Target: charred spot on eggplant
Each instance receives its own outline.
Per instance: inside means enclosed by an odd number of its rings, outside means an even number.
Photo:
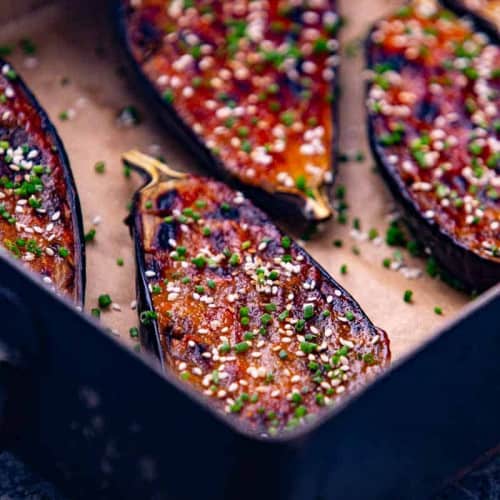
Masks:
[[[235,4],[222,1],[170,2],[166,0],[144,0],[138,3],[127,0],[117,0],[120,35],[134,69],[154,100],[154,105],[168,124],[199,157],[221,177],[230,178],[262,204],[277,210],[275,201],[282,203],[293,213],[298,212],[307,220],[318,221],[332,216],[327,193],[334,179],[337,135],[335,110],[337,51],[338,43],[335,36],[339,21],[334,0],[300,5],[293,1],[247,2]]]
[[[178,223],[175,221],[171,222],[164,222],[161,224],[159,226],[156,238],[157,239],[157,243],[160,249],[167,250],[171,249],[171,242],[176,240],[177,228]]]
[[[153,351],[167,370],[179,377],[205,396],[217,410],[235,416],[240,424],[255,432],[273,434],[297,427],[359,388],[388,365],[390,358],[389,342],[386,334],[371,323],[354,299],[333,280],[305,251],[273,225],[267,217],[240,193],[214,180],[168,171],[165,181],[151,170],[153,179],[136,194],[130,222],[136,250],[140,311],[152,311],[155,320],[142,326],[141,338],[145,346]],[[169,248],[159,248],[154,245],[154,235],[166,218],[174,218],[181,226]],[[158,198],[176,192],[169,212],[160,214],[152,208]],[[132,166],[148,168],[148,158],[131,151],[123,157]],[[238,207],[238,218],[221,218],[216,215],[228,207]]]
[[[175,190],[172,190],[159,197],[157,201],[157,206],[159,210],[168,210],[171,208],[172,204],[175,199],[176,195]]]
[[[467,288],[480,291],[500,282],[500,49],[497,38],[489,38],[483,33],[475,31],[471,23],[458,17],[431,0],[416,0],[377,24],[370,34],[366,45],[368,64],[372,74],[367,90],[368,123],[371,146],[383,175],[396,198],[405,210],[409,224],[415,234],[432,252],[444,269],[462,281]],[[393,65],[393,60],[405,60],[406,64]]]
[[[44,282],[81,305],[83,301],[84,287],[84,254],[80,206],[68,160],[62,144],[53,126],[45,113],[10,64],[0,61],[0,243],[14,258],[18,259],[30,269],[42,277]]]

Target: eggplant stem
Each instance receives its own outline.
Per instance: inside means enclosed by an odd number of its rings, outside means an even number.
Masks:
[[[326,196],[317,188],[312,188],[312,193],[314,198],[308,198],[308,204],[317,219],[321,220],[329,218],[332,214],[332,211],[330,205],[327,200]]]
[[[145,188],[158,184],[161,180],[162,174],[169,180],[176,179],[181,179],[186,177],[185,173],[176,171],[157,159],[145,154],[144,154],[137,150],[131,150],[122,154],[122,161],[137,171],[142,175],[148,177],[149,181]]]
[[[315,187],[310,189],[314,197],[308,197],[306,201],[307,207],[309,212],[313,214],[315,220],[320,221],[325,220],[332,216],[332,210],[327,197],[318,187]],[[277,192],[285,193],[297,196],[299,196],[300,192],[294,188],[280,187]]]

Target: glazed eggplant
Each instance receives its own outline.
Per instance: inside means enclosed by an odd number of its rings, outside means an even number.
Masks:
[[[333,0],[319,2],[267,1],[224,2],[219,0],[200,0],[193,2],[158,0],[119,0],[119,34],[134,70],[154,101],[154,109],[193,152],[220,177],[233,182],[278,216],[299,214],[307,220],[319,221],[330,217],[329,188],[334,179],[337,133],[334,126],[337,114],[335,108],[336,67],[338,62],[336,33],[339,23]]]
[[[429,248],[444,269],[458,278],[467,287],[474,290],[482,290],[500,282],[500,47],[490,42],[484,34],[474,31],[469,22],[459,19],[450,11],[440,8],[436,2],[424,0],[411,3],[377,24],[368,37],[366,51],[371,75],[367,91],[368,124],[371,146],[382,173],[395,197],[404,208],[410,227],[418,238]]]
[[[149,172],[150,182],[136,194],[129,222],[136,249],[138,290],[142,343],[160,359],[163,367],[174,373],[208,398],[218,410],[239,417],[238,421],[252,431],[273,434],[295,427],[359,388],[388,365],[391,358],[387,334],[374,326],[351,296],[339,285],[300,247],[275,227],[264,213],[250,203],[242,194],[217,181],[172,171],[158,161],[137,152],[124,154],[126,164]],[[160,171],[166,178],[162,182]]]
[[[442,3],[449,8],[454,11],[461,14],[471,14],[479,25],[493,33],[497,37],[500,33],[500,0],[442,0]]]
[[[14,257],[18,259],[30,269],[42,277],[43,282],[79,305],[83,305],[85,280],[84,269],[84,252],[80,206],[68,160],[62,143],[55,129],[44,111],[10,64],[0,61],[0,244]]]

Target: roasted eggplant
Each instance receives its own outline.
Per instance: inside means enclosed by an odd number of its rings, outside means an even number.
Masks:
[[[500,33],[500,0],[442,0],[442,3],[449,8],[454,11],[461,14],[471,14],[479,24],[483,28],[487,29],[497,37]]]
[[[83,305],[85,280],[84,269],[84,252],[80,206],[68,159],[58,134],[44,111],[10,64],[0,61],[0,243],[11,255],[24,263],[29,269],[42,276],[43,282],[79,305]]]
[[[445,271],[452,273],[469,289],[482,290],[500,282],[500,48],[481,33],[474,31],[469,22],[463,21],[431,0],[412,2],[389,17],[377,23],[368,38],[366,48],[371,77],[367,89],[368,127],[372,149],[383,175],[397,200],[402,204],[415,235],[430,249]]]
[[[154,110],[159,112],[169,126],[219,177],[234,181],[260,204],[271,208],[276,216],[291,216],[298,212],[308,220],[318,221],[330,217],[329,187],[334,180],[337,132],[334,126],[336,118],[335,104],[336,68],[338,62],[336,33],[339,23],[333,0],[323,0],[319,2],[271,1],[226,2],[218,0],[199,0],[192,2],[157,0],[119,0],[119,32],[135,72],[154,101]]]
[[[150,182],[136,194],[129,222],[136,249],[138,290],[142,343],[160,359],[163,366],[209,398],[218,410],[238,416],[241,423],[253,431],[272,434],[295,427],[362,386],[390,362],[389,340],[386,334],[374,326],[351,296],[339,285],[300,247],[275,227],[264,213],[251,204],[242,194],[217,181],[172,171],[155,160],[136,152],[130,152],[123,156],[128,165],[149,171]]]

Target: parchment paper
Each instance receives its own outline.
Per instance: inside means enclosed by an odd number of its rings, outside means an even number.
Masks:
[[[52,1],[13,20],[12,13],[19,13],[23,4],[31,6],[40,2],[0,0],[0,45],[7,43],[16,45],[21,38],[30,38],[37,46],[33,57],[16,48],[9,58],[37,96],[57,126],[70,158],[81,200],[86,230],[96,227],[96,242],[87,245],[87,279],[86,310],[96,307],[99,294],[109,293],[121,311],[113,309],[102,314],[102,319],[127,345],[134,346],[127,331],[138,322],[136,312],[129,307],[135,296],[135,273],[131,240],[123,220],[127,214],[126,205],[141,181],[133,175],[128,180],[123,174],[119,154],[133,147],[155,154],[162,154],[173,169],[195,170],[193,159],[180,143],[171,137],[148,110],[145,102],[123,73],[122,63],[109,20],[109,11],[105,0],[72,0]],[[306,248],[356,298],[373,321],[389,333],[394,360],[422,344],[442,322],[451,317],[470,299],[427,275],[409,281],[400,271],[385,269],[381,263],[384,258],[393,256],[394,248],[352,238],[352,224],[341,225],[332,221],[325,226],[320,237],[306,244]],[[369,151],[365,130],[363,64],[362,51],[356,49],[356,41],[364,37],[372,22],[403,2],[394,0],[341,0],[340,9],[348,24],[341,32],[343,51],[341,74],[342,91],[340,108],[341,150],[349,154],[361,150],[366,158],[364,162],[341,163],[338,183],[346,186],[350,218],[359,217],[363,234],[374,227],[384,236],[393,203],[379,176],[372,172],[373,160]],[[119,128],[116,123],[117,112],[126,105],[136,106],[143,121],[138,127]],[[424,259],[409,257],[405,250],[404,260],[411,270],[426,268]],[[105,173],[97,174],[93,167],[98,160],[106,163]],[[413,304],[402,301],[405,289],[413,290]],[[67,111],[71,118],[66,121],[59,120],[59,113]],[[343,239],[342,249],[332,246],[333,239]],[[434,313],[434,306],[442,307],[444,315],[439,316]],[[347,273],[342,275],[338,269],[347,263]],[[116,258],[124,258],[123,268],[117,265]],[[352,253],[352,246],[359,247],[360,255]]]

